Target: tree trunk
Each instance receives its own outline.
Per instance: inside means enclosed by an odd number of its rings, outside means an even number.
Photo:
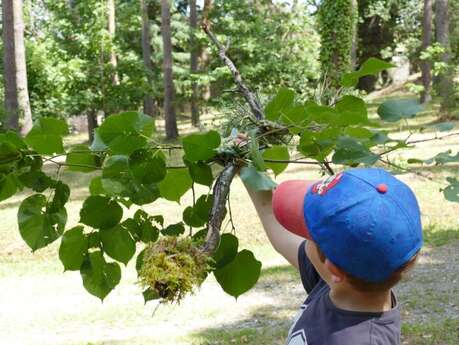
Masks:
[[[5,97],[6,127],[13,129],[18,129],[19,125],[19,116],[23,116],[23,123],[20,134],[24,135],[28,133],[32,127],[32,118],[28,90],[26,63],[24,37],[23,5],[22,0],[3,0],[2,4],[3,18],[4,59],[5,79]]]
[[[425,51],[432,43],[432,0],[424,0],[423,28],[423,33],[422,31],[423,38],[422,47],[422,51]],[[431,71],[431,62],[428,60],[424,60],[421,62],[422,80],[424,89],[421,94],[420,101],[422,103],[426,103],[430,102],[431,98],[431,82],[432,78]]]
[[[16,80],[15,50],[14,33],[14,25],[12,0],[2,0],[3,28],[4,60],[4,68],[5,110],[6,115],[5,124],[6,128],[17,130],[19,126],[19,110],[17,93]]]
[[[163,62],[164,86],[164,110],[166,133],[166,139],[173,139],[177,138],[178,134],[174,104],[175,90],[173,79],[172,60],[172,52],[171,29],[170,20],[171,22],[170,7],[169,0],[161,0],[161,26],[163,45],[163,55],[164,53]]]
[[[449,36],[449,23],[448,0],[436,0],[436,40],[445,50],[440,60],[449,67],[438,76],[438,91],[440,96],[442,97],[441,112],[447,114],[454,104],[453,85],[453,73],[450,62],[451,62],[451,50]]]
[[[357,65],[357,57],[358,37],[358,1],[356,0],[352,0],[352,5],[355,18],[354,22],[353,33],[352,41],[351,54],[351,68],[352,70],[356,69]]]
[[[89,144],[91,144],[93,142],[94,138],[94,131],[98,126],[96,111],[92,110],[88,110],[87,114],[88,134]]]
[[[190,71],[192,75],[196,75],[198,71],[198,58],[197,43],[195,38],[195,34],[197,27],[197,15],[196,0],[190,0],[190,38],[190,45],[191,49],[190,54]],[[196,82],[192,82],[191,109],[191,117],[192,125],[196,127],[199,125],[199,120],[198,97],[198,87]]]
[[[150,89],[153,84],[153,67],[151,59],[150,31],[150,22],[148,14],[148,6],[145,0],[140,0],[141,11],[142,19],[142,49],[143,61],[147,79]],[[156,113],[156,107],[154,99],[149,91],[144,97],[143,107],[144,113],[150,116],[154,117]]]
[[[108,28],[108,32],[110,39],[110,63],[113,69],[111,73],[112,83],[114,85],[119,85],[119,79],[117,71],[117,58],[116,53],[113,46],[114,45],[114,41],[116,29],[115,12],[115,0],[107,0],[107,8]]]
[[[206,70],[210,60],[208,51],[206,47],[200,47],[200,55],[199,59],[200,63],[199,63],[201,72]],[[202,24],[209,24],[209,16],[212,6],[212,0],[204,0],[204,4],[202,14],[202,21],[201,19]],[[210,83],[205,83],[203,90],[202,98],[207,101],[211,98]]]

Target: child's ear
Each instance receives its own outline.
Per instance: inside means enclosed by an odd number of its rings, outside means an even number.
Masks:
[[[346,275],[344,271],[343,271],[330,261],[331,260],[326,259],[325,263],[327,268],[331,274],[332,281],[335,283],[340,283],[344,281],[346,277]]]

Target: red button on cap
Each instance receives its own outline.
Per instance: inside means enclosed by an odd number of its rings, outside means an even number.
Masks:
[[[388,189],[387,185],[385,184],[379,184],[376,188],[379,193],[386,193]]]

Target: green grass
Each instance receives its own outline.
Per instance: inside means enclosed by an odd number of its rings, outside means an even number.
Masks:
[[[441,322],[431,323],[407,324],[402,325],[402,329],[404,344],[411,345],[455,345],[459,344],[459,319],[446,319]]]

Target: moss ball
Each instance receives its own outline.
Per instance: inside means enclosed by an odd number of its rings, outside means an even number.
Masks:
[[[200,251],[195,242],[188,238],[165,237],[154,243],[148,244],[145,249],[143,256],[143,262],[139,271],[139,282],[142,287],[151,289],[155,293],[164,300],[170,302],[179,302],[184,298],[186,294],[190,293],[203,282],[211,268],[211,264],[212,260],[210,256]]]

